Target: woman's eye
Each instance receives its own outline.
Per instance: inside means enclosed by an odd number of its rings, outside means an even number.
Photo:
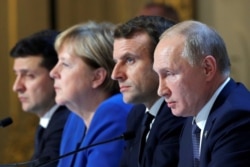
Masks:
[[[69,64],[63,62],[62,65],[66,67],[69,67]]]

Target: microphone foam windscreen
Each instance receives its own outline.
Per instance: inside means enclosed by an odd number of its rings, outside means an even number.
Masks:
[[[8,117],[0,121],[0,126],[5,127],[13,123],[13,122],[12,118]]]

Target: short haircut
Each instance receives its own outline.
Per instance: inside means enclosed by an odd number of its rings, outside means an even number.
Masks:
[[[167,29],[174,25],[175,23],[174,21],[166,19],[166,18],[159,16],[140,16],[136,17],[123,24],[119,25],[115,30],[114,35],[115,39],[118,38],[130,38],[134,35],[138,33],[147,33],[149,36],[151,40],[152,47],[150,48],[151,50],[150,52],[152,57],[151,57],[153,60],[153,56],[154,50],[159,40],[160,35]]]
[[[15,58],[24,57],[35,56],[39,56],[43,58],[41,65],[43,67],[44,67],[50,71],[56,64],[58,60],[56,50],[55,52],[54,46],[54,42],[59,32],[54,30],[43,30],[24,38],[17,42],[15,46],[11,49],[10,53],[11,57]]]

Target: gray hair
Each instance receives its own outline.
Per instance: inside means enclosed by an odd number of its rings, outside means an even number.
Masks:
[[[183,49],[182,56],[186,58],[191,65],[199,65],[204,58],[208,55],[210,55],[214,57],[216,61],[217,65],[218,68],[221,73],[227,76],[230,74],[230,59],[229,59],[225,44],[223,40],[220,36],[213,28],[209,27],[206,25],[197,21],[196,21],[188,20],[190,21],[185,21],[178,24],[177,24],[164,32],[160,38],[161,39],[175,34],[182,35],[185,39],[184,47]]]

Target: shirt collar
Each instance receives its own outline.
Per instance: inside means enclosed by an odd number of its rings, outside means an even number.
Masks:
[[[165,98],[159,98],[153,105],[150,109],[146,108],[146,112],[148,112],[155,117],[156,117],[156,116],[158,113],[162,103],[163,103],[164,99]]]
[[[47,128],[48,125],[50,120],[51,120],[52,117],[55,112],[59,107],[59,105],[54,105],[48,112],[44,114],[45,115],[41,117],[40,120],[39,124],[44,128]]]
[[[230,78],[227,78],[215,92],[208,102],[206,104],[200,111],[195,118],[194,118],[198,127],[202,130],[204,130],[206,122],[207,119],[211,109],[216,99],[222,90],[226,85],[229,82]]]

